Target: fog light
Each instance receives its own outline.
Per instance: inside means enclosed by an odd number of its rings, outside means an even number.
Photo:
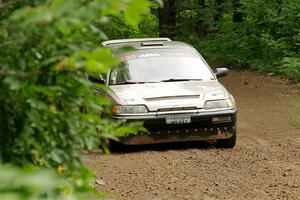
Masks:
[[[220,117],[213,117],[212,120],[213,123],[220,123],[231,122],[232,121],[231,116],[224,116]]]

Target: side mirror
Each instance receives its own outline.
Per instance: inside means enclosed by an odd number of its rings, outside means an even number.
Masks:
[[[105,80],[104,80],[101,78],[95,75],[91,74],[89,74],[88,77],[88,79],[92,82],[100,84],[105,84]]]
[[[229,69],[227,68],[218,68],[217,67],[216,72],[215,74],[217,78],[223,77],[227,75],[228,75],[229,71]]]

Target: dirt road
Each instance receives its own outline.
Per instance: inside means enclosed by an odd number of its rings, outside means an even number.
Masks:
[[[238,141],[235,149],[217,149],[206,143],[168,145],[157,147],[149,147],[129,152],[112,153],[112,155],[90,154],[86,156],[86,162],[90,168],[94,170],[100,182],[97,186],[98,190],[115,194],[112,199],[126,199],[130,200],[149,199],[189,200],[232,199],[300,199],[300,130],[291,125],[295,120],[300,111],[295,102],[299,98],[299,86],[284,83],[279,78],[255,72],[240,71],[232,71],[228,77],[220,79],[223,83],[235,97],[238,105]]]

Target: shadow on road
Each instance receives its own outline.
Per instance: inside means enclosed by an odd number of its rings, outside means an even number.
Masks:
[[[207,149],[216,148],[215,143],[211,142],[202,142],[196,141],[198,142],[185,142],[167,143],[157,144],[137,145],[129,145],[117,144],[115,145],[110,149],[111,153],[129,153],[133,152],[150,151],[161,151],[176,150],[191,149],[195,148],[202,149]]]

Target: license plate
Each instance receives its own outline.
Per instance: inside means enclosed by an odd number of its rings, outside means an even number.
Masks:
[[[191,123],[191,117],[189,116],[169,116],[171,117],[166,117],[166,124],[184,124]]]

